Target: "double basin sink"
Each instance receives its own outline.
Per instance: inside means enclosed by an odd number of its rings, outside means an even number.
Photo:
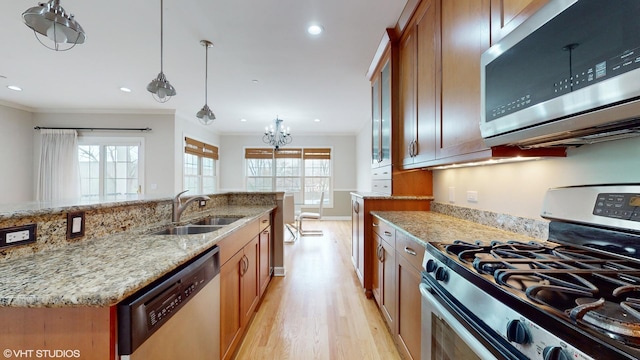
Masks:
[[[170,226],[161,230],[150,233],[153,235],[187,235],[209,233],[217,230],[242,218],[243,217],[231,216],[211,216],[213,217],[208,217],[188,225],[178,226]]]

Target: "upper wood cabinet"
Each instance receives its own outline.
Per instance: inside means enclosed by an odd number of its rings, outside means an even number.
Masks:
[[[442,103],[440,127],[441,139],[437,150],[439,159],[476,152],[487,148],[481,136],[479,127],[480,117],[480,58],[482,53],[489,48],[490,44],[490,5],[489,0],[441,0],[441,85]]]
[[[491,0],[491,44],[494,44],[500,40],[548,2],[550,0]]]
[[[439,58],[439,18],[437,14],[436,1],[428,0],[422,2],[416,11],[412,21],[408,24],[400,40],[399,63],[399,103],[398,150],[399,161],[404,168],[418,167],[424,162],[434,160],[436,155],[436,123],[439,118]]]

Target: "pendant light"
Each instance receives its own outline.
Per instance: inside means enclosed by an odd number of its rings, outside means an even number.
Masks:
[[[52,50],[59,51],[64,51],[69,50],[78,44],[84,43],[86,36],[84,31],[78,22],[75,21],[73,14],[68,14],[60,5],[60,0],[51,0],[45,3],[39,3],[38,6],[32,7],[26,10],[22,15],[24,23],[33,30],[37,40],[44,46]],[[52,47],[44,43],[38,34],[45,36],[54,42]],[[60,44],[69,44],[65,47]]]
[[[207,90],[208,86],[208,49],[214,45],[208,40],[201,40],[199,43],[205,47],[205,104],[203,107],[196,115],[200,120],[203,125],[209,125],[215,120],[215,116],[211,109],[207,106],[208,96]]]
[[[152,93],[155,100],[162,103],[167,102],[171,97],[176,95],[176,90],[169,82],[166,78],[163,72],[163,0],[161,0],[161,66],[161,70],[157,77],[148,84],[147,90]]]

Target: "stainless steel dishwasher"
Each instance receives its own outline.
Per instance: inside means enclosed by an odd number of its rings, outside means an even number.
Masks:
[[[117,308],[118,326],[118,353],[121,360],[150,359],[158,360],[187,358],[196,360],[201,359],[220,359],[220,279],[219,248],[216,246],[188,263],[135,293],[120,303]]]

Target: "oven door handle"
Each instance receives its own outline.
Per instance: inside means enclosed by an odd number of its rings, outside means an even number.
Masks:
[[[475,336],[468,331],[466,327],[445,308],[432,293],[433,289],[428,284],[422,283],[419,286],[422,297],[426,299],[429,303],[429,305],[437,316],[443,319],[471,349],[476,355],[482,359],[490,360],[497,360],[494,354],[489,351],[486,347],[477,340]]]

